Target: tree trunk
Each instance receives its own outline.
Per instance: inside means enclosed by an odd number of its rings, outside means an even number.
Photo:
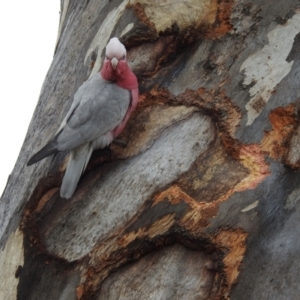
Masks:
[[[41,92],[40,98],[17,162],[1,199],[0,208],[0,265],[2,274],[0,299],[126,299],[130,300],[147,299],[299,299],[299,274],[300,194],[299,181],[300,154],[299,150],[300,128],[298,116],[300,86],[300,18],[298,1],[224,0],[147,1],[95,0],[75,1],[63,0],[59,33],[55,55]],[[62,153],[27,168],[28,158],[45,144],[54,134],[73,101],[73,95],[81,84],[100,69],[105,46],[111,36],[119,36],[127,48],[130,63],[139,80],[140,104],[120,137],[128,146],[113,144],[107,149],[95,151],[73,197],[69,200],[59,198],[59,189],[69,153]]]

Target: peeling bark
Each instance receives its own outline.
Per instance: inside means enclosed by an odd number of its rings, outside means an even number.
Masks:
[[[0,267],[4,276],[0,290],[0,299],[239,299],[299,299],[298,275],[300,168],[299,146],[300,136],[299,108],[300,28],[299,4],[294,0],[268,2],[259,0],[151,1],[120,0],[112,1],[64,1],[54,58],[41,91],[40,98],[17,162],[0,201]],[[59,189],[69,153],[63,153],[26,168],[27,159],[53,136],[73,100],[73,96],[79,86],[100,68],[106,43],[113,36],[119,36],[128,50],[129,61],[139,80],[140,103],[120,137],[127,147],[115,143],[106,149],[95,151],[73,197],[67,201],[59,197]]]

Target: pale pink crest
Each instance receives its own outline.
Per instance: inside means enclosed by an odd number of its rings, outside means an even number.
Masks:
[[[121,59],[122,57],[126,57],[126,50],[125,46],[121,43],[117,37],[113,37],[115,38],[111,38],[109,42],[106,47],[106,57],[108,57],[110,59],[114,57],[118,58],[116,59]]]

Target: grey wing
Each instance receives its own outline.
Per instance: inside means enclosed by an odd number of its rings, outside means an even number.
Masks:
[[[65,119],[65,124],[62,124],[63,128],[57,139],[59,151],[69,150],[83,144],[94,140],[112,130],[124,119],[130,103],[131,95],[129,91],[121,88],[113,83],[103,80],[98,73],[79,88],[74,97],[74,101]]]
[[[88,96],[92,96],[93,95],[88,95],[88,92],[95,91],[96,93],[96,87],[100,82],[104,82],[104,80],[100,77],[98,72],[98,74],[97,74],[93,76],[82,84],[75,93],[73,102],[67,114],[63,120],[59,128],[56,133],[58,133],[66,124],[71,115],[73,114],[75,110],[79,105],[82,102],[88,101]]]

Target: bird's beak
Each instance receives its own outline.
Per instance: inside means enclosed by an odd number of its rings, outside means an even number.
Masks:
[[[111,59],[111,64],[113,69],[115,70],[118,64],[118,59],[114,57]]]

